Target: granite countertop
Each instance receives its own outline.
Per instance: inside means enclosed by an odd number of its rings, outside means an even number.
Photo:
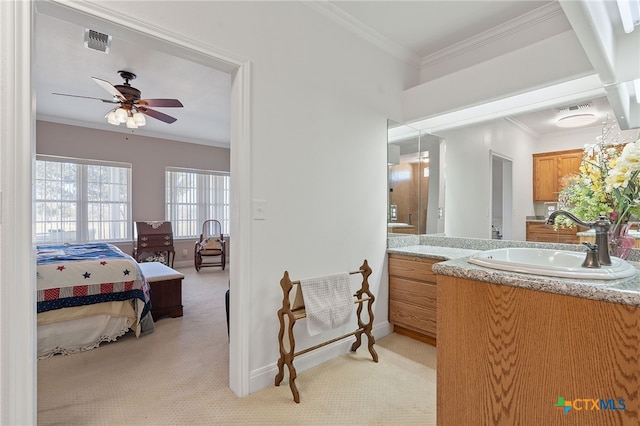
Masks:
[[[632,305],[640,307],[640,274],[630,278],[611,280],[595,280],[560,278],[496,270],[475,265],[468,262],[466,257],[435,264],[433,268],[434,273],[461,278],[517,287],[596,300]],[[638,269],[640,269],[640,262],[628,262]]]
[[[469,257],[479,252],[501,246],[507,246],[508,241],[494,242],[490,240],[452,238],[454,247],[435,245],[431,245],[427,243],[388,248],[386,252],[404,255],[429,258],[443,261],[433,265],[433,273],[461,278],[517,287],[602,301],[640,306],[640,262],[629,261],[639,272],[635,277],[615,280],[595,280],[559,278],[497,270],[472,264],[467,261]],[[448,241],[448,237],[437,237],[431,239],[438,243],[444,244]],[[548,245],[520,243],[513,246],[540,246],[549,249]],[[456,247],[462,243],[467,247],[474,247],[478,249],[471,249]],[[558,249],[567,249],[572,246],[558,245]]]
[[[480,252],[482,250],[476,250],[446,247],[423,245],[413,245],[399,248],[391,248],[386,251],[389,253],[428,258],[438,260],[447,260],[467,257]]]

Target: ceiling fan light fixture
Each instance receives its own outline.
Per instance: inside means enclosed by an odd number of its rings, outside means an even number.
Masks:
[[[138,128],[138,126],[132,116],[131,116],[126,119],[126,127],[129,128],[134,129]]]
[[[592,114],[576,114],[563,117],[558,120],[556,124],[558,127],[567,128],[571,128],[583,126],[594,123],[597,119],[596,115]]]
[[[120,123],[116,116],[115,110],[111,110],[107,115],[107,122],[110,124],[118,126]]]
[[[118,121],[120,123],[125,123],[127,120],[127,116],[128,116],[127,112],[124,108],[120,107],[116,109],[115,113],[115,117]]]
[[[142,126],[146,125],[146,120],[143,114],[137,111],[133,114],[133,118],[137,126]]]

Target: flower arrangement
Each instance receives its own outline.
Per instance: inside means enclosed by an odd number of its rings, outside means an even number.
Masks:
[[[571,212],[583,221],[592,221],[603,215],[608,217],[614,226],[627,223],[632,216],[640,217],[640,138],[634,142],[620,140],[620,135],[615,124],[610,124],[608,119],[603,126],[602,134],[597,139],[597,143],[585,146],[582,162],[579,170],[579,174],[565,178],[558,200],[560,208]],[[570,227],[575,226],[571,221],[561,216],[556,222],[557,226]]]

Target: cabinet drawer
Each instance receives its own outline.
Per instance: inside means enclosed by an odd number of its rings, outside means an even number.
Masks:
[[[436,308],[436,284],[417,282],[395,277],[391,277],[389,287],[389,299],[404,302],[410,304],[435,310]]]
[[[140,248],[153,247],[168,247],[173,246],[173,238],[171,234],[150,234],[138,237]]]
[[[392,323],[411,329],[416,330],[434,337],[436,336],[436,310],[434,309],[420,307],[402,302],[390,300],[389,311],[389,319]]]
[[[438,262],[430,259],[429,259],[393,256],[389,256],[389,275],[399,277],[436,283],[436,277],[432,271],[432,265]]]

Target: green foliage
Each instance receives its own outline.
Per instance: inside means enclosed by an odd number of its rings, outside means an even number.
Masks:
[[[619,133],[616,133],[617,127],[607,123],[603,127],[603,131],[596,144],[585,146],[582,162],[578,174],[565,179],[558,198],[558,208],[571,212],[580,219],[587,222],[596,220],[600,216],[605,215],[615,224],[626,222],[633,216],[640,217],[640,138],[635,142],[619,141]],[[575,227],[575,224],[565,217],[558,217],[554,227]]]

